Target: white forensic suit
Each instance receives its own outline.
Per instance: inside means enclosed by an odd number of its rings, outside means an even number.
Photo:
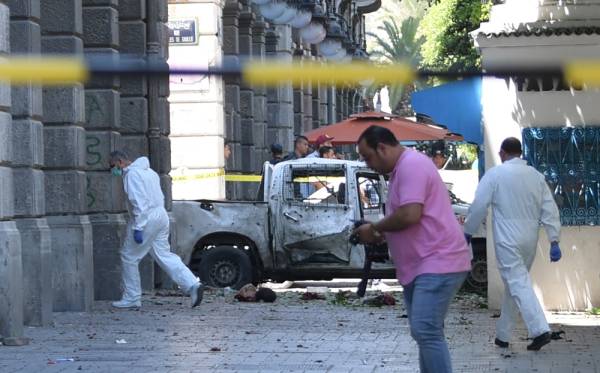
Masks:
[[[129,219],[125,241],[121,252],[122,268],[122,275],[124,291],[122,299],[127,301],[136,302],[141,301],[141,286],[138,264],[148,252],[173,281],[177,283],[184,292],[189,293],[193,286],[199,281],[184,264],[179,256],[170,251],[169,238],[169,218],[164,206],[164,196],[160,187],[160,180],[158,174],[149,167],[149,160],[145,157],[140,157],[123,170],[124,189],[128,198]],[[134,241],[133,230],[139,230],[143,232],[143,241],[140,245]]]
[[[475,197],[464,224],[465,233],[473,235],[487,215],[487,207],[492,205],[492,222],[496,257],[499,270],[505,286],[505,293],[501,310],[501,315],[497,323],[496,338],[508,343],[519,310],[528,330],[529,337],[534,338],[550,330],[543,311],[533,289],[529,273],[535,257],[540,223],[544,226],[549,242],[559,241],[560,233],[559,211],[543,175],[519,158],[514,158],[487,171],[478,186]]]

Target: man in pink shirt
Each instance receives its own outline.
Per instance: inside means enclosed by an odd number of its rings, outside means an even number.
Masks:
[[[412,336],[418,344],[420,368],[421,372],[433,372],[440,373],[452,371],[449,351],[443,331],[445,317],[452,299],[466,277],[471,267],[471,254],[460,226],[453,213],[447,189],[432,161],[425,155],[400,145],[391,131],[380,126],[370,126],[360,137],[358,143],[359,152],[369,167],[382,174],[389,174],[388,199],[386,205],[386,217],[380,221],[362,225],[355,232],[365,244],[386,239],[396,270],[397,277],[404,289],[404,297]]]

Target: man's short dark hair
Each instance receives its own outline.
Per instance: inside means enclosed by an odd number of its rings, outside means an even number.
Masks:
[[[297,145],[300,141],[301,140],[306,140],[304,141],[309,142],[308,138],[305,136],[301,135],[297,137],[296,138],[294,142],[294,147],[298,146]]]
[[[509,137],[504,140],[501,145],[501,150],[502,150],[506,153],[512,155],[521,155],[522,153],[522,148],[520,140],[514,137]]]
[[[129,161],[131,160],[129,156],[126,151],[122,150],[117,150],[110,153],[109,160],[111,163],[115,163],[119,161]]]
[[[432,142],[431,149],[431,156],[434,157],[437,155],[440,155],[445,157],[446,151],[446,145],[444,141],[440,140],[433,143]]]
[[[373,125],[366,129],[360,136],[357,142],[358,143],[364,140],[369,147],[376,150],[378,144],[382,143],[388,145],[394,146],[398,145],[398,141],[393,133],[388,129],[384,127]]]
[[[333,151],[333,147],[325,146],[321,146],[318,151],[319,153],[319,157],[323,158],[325,154],[326,154],[331,151]]]

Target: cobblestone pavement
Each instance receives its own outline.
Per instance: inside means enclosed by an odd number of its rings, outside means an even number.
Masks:
[[[333,304],[334,294],[328,294],[328,300],[301,301],[299,292],[290,291],[280,292],[276,304],[240,303],[232,299],[232,295],[222,296],[215,291],[206,295],[201,307],[189,309],[189,299],[177,296],[145,296],[142,310],[112,310],[108,302],[97,302],[93,313],[55,313],[54,327],[27,328],[26,335],[32,339],[30,345],[23,347],[0,346],[0,372],[73,372],[78,371],[113,372],[328,372],[416,372],[418,368],[415,343],[411,339],[401,301],[395,306],[373,307]],[[565,330],[564,339],[554,341],[539,352],[526,352],[525,330],[518,329],[508,350],[497,348],[492,344],[494,323],[493,312],[481,308],[480,302],[476,297],[460,296],[451,309],[446,328],[455,372],[600,372],[600,317],[581,314],[548,314],[554,330]],[[401,299],[401,292],[394,292],[396,299]],[[71,358],[75,360],[63,362],[61,358]]]

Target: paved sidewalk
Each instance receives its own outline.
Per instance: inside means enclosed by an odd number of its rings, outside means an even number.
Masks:
[[[301,301],[297,292],[282,293],[275,304],[239,303],[228,297],[208,293],[201,306],[193,310],[189,308],[187,297],[145,297],[142,310],[112,310],[107,302],[97,302],[94,313],[55,313],[55,326],[46,328],[27,328],[26,335],[32,339],[30,346],[20,347],[0,346],[0,372],[187,372],[417,372],[418,368],[415,344],[410,337],[401,302],[395,306],[378,308],[337,305],[325,300]],[[447,331],[455,372],[600,372],[600,318],[581,314],[549,315],[554,330],[561,329],[566,332],[565,339],[554,341],[539,352],[527,352],[524,329],[517,330],[509,350],[499,349],[492,344],[494,322],[493,313],[480,307],[476,299],[464,298],[453,304],[447,323]],[[53,362],[60,358],[74,358],[72,362]],[[395,293],[396,298],[401,300],[401,293]],[[122,339],[128,343],[117,344]]]

